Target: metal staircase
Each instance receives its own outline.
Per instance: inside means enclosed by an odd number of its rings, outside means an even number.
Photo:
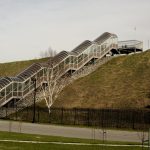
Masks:
[[[64,51],[61,52],[49,60],[48,62],[44,63],[36,63],[32,65],[22,72],[15,77],[5,77],[0,79],[0,107],[5,106],[10,103],[12,102],[14,104],[18,99],[18,106],[23,106],[25,107],[32,104],[33,96],[32,94],[34,90],[34,84],[33,79],[36,79],[36,89],[39,89],[42,84],[47,82],[45,78],[48,69],[52,69],[59,74],[60,77],[64,75],[69,72],[71,72],[71,74],[72,78],[76,79],[82,76],[84,76],[90,73],[94,70],[99,66],[107,61],[113,57],[111,56],[107,57],[105,56],[109,53],[113,56],[113,52],[118,50],[118,39],[116,35],[111,33],[106,32],[93,41],[85,41],[78,46],[70,52]],[[92,62],[92,65],[89,64]]]
[[[101,59],[97,59],[93,62],[95,63],[88,64],[87,66],[84,66],[75,72],[71,74],[70,78],[68,78],[68,82],[63,86],[66,86],[71,83],[75,80],[79,78],[83,77],[91,73],[97,69],[99,67],[114,57],[116,56],[106,56],[108,57],[104,57]],[[15,107],[13,107],[10,109],[4,108],[6,107],[0,108],[0,118],[3,118],[10,115],[11,114],[30,106],[33,105],[34,101],[33,102],[34,96],[33,92],[31,92],[31,93],[27,95],[24,99],[22,99],[15,103]],[[42,95],[41,93],[40,86],[37,90],[36,95],[36,102],[38,102],[42,100],[44,100],[39,98],[43,96]]]
[[[68,81],[65,83],[67,84],[63,86],[65,86],[71,83],[75,80],[79,78],[83,77],[93,72],[94,71],[103,64],[105,63],[114,57],[115,56],[107,56],[109,57],[105,57],[101,59],[96,60],[94,63],[95,64],[92,64],[85,66],[71,74],[71,76],[69,76]],[[16,103],[17,107],[25,107],[29,106],[33,104],[33,93],[30,94],[25,98],[21,100],[20,100]],[[41,91],[39,86],[39,89],[37,89],[36,95],[37,99],[36,97],[36,102],[43,100],[39,98],[42,97],[41,93],[40,93]]]

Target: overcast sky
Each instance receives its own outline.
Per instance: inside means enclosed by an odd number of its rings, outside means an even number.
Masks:
[[[108,31],[114,33],[118,35],[119,40],[127,40],[134,39],[143,40],[145,47],[143,48],[147,49],[148,45],[148,41],[150,38],[150,0],[0,0],[0,63],[5,62],[17,60],[25,60],[33,58],[37,58],[40,56],[40,52],[44,51],[50,47],[58,51],[65,50],[70,51],[79,44],[86,39],[93,40],[104,32]],[[136,32],[134,29],[136,26]]]

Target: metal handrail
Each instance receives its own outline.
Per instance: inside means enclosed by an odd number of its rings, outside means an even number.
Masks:
[[[119,41],[118,43],[118,47],[119,49],[124,48],[136,48],[143,49],[143,42],[135,40],[130,40],[126,41]]]

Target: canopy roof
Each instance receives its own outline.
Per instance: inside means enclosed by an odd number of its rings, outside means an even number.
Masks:
[[[88,40],[86,40],[83,42],[71,51],[76,54],[80,54],[81,53],[85,50],[90,46],[92,45],[92,42]]]
[[[117,37],[117,35],[107,32],[104,33],[94,40],[94,42],[98,43],[99,45],[103,43],[106,39],[112,36]]]
[[[63,60],[68,56],[71,55],[76,55],[72,52],[62,51],[61,52],[54,56],[52,60],[51,59],[51,64],[52,62],[54,66],[55,65],[62,61]]]
[[[0,89],[1,89],[13,81],[12,80],[10,77],[1,77],[0,80]]]
[[[19,78],[23,80],[24,80],[31,76],[41,69],[42,67],[40,63],[35,63],[33,64],[29,67],[19,74],[18,73],[17,78]]]

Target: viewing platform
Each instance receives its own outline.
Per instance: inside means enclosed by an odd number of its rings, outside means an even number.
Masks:
[[[134,40],[128,40],[126,41],[118,41],[118,51],[122,54],[127,54],[135,52],[142,52],[143,50],[143,42],[142,41]]]

